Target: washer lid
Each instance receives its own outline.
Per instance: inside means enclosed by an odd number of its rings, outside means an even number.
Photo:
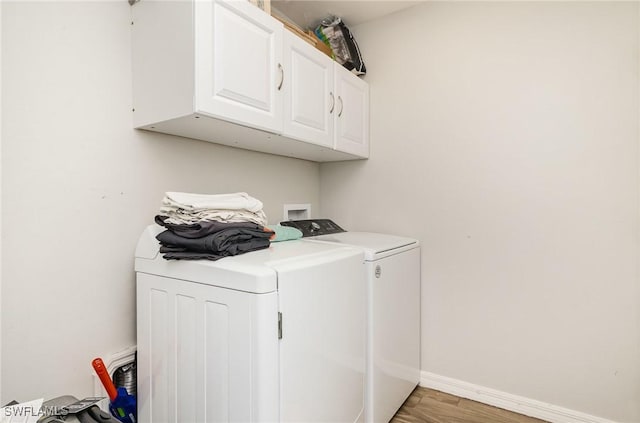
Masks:
[[[341,233],[304,238],[310,241],[318,241],[342,244],[346,246],[362,247],[365,251],[365,256],[366,260],[374,260],[389,255],[417,247],[420,243],[415,239],[384,234],[365,232],[345,232]]]
[[[278,287],[278,275],[291,270],[320,263],[329,263],[347,256],[362,255],[361,250],[335,245],[326,245],[296,241],[274,243],[267,249],[247,253],[214,261],[204,260],[165,260],[159,252],[159,243],[154,237],[165,229],[157,225],[150,225],[143,233],[136,248],[135,271],[175,279],[183,280],[252,293],[264,293],[276,291]]]

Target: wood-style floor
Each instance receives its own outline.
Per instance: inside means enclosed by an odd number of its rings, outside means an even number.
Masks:
[[[392,419],[390,423],[512,423],[543,423],[544,421],[480,403],[427,388],[417,387]]]

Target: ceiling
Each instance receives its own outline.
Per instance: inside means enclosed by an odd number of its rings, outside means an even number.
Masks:
[[[337,1],[307,0],[271,0],[271,6],[281,12],[298,25],[305,29],[316,27],[322,19],[331,14],[342,18],[343,22],[348,26],[352,27],[368,21],[380,18],[384,16],[415,5],[421,3],[421,1],[393,1],[389,0],[385,1],[365,0]]]

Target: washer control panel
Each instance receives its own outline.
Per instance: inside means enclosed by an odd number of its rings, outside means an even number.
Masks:
[[[303,233],[303,237],[307,237],[347,232],[329,219],[310,219],[308,220],[300,220],[284,221],[280,223],[283,226],[290,226],[298,229]]]

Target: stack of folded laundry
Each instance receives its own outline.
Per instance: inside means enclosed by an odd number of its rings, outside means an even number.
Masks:
[[[209,195],[174,192],[167,192],[155,221],[167,229],[155,237],[161,242],[160,251],[165,259],[173,260],[188,259],[200,259],[217,260],[223,257],[236,255],[269,247],[274,232],[266,226],[267,220],[260,201],[244,193]]]

